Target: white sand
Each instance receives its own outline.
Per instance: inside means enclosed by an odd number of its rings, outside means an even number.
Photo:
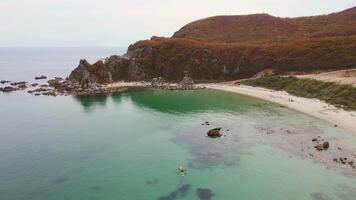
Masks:
[[[294,110],[302,112],[337,125],[341,127],[352,131],[356,133],[356,111],[347,111],[335,107],[317,99],[310,99],[291,95],[286,92],[270,90],[268,89],[241,85],[239,86],[235,86],[231,84],[204,84],[205,87],[209,88],[238,93],[258,98],[279,104],[287,107]],[[290,102],[289,99],[293,99],[293,102]]]
[[[106,85],[107,88],[118,87],[147,87],[151,85],[150,83],[146,82],[116,82]]]

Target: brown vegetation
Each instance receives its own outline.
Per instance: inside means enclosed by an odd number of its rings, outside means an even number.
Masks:
[[[158,37],[153,37],[149,40],[140,41],[130,46],[125,56],[112,56],[103,62],[99,61],[92,65],[86,62],[80,64],[78,68],[86,70],[91,74],[100,78],[108,72],[114,81],[121,80],[149,80],[155,77],[162,77],[172,81],[181,80],[186,70],[195,81],[201,82],[224,81],[251,77],[266,69],[282,74],[291,72],[298,73],[352,68],[356,66],[356,7],[342,12],[322,16],[293,18],[279,18],[264,14],[260,14],[240,16],[221,16],[204,19],[188,24],[170,38]],[[72,77],[80,77],[74,70]]]
[[[310,72],[316,70],[331,70],[351,68],[356,66],[356,7],[342,12],[322,16],[293,18],[279,18],[264,14],[237,16],[217,16],[190,23],[174,34],[172,38],[153,37],[149,40],[140,41],[130,46],[128,52],[150,77],[161,76],[171,80],[179,80],[185,70],[189,71],[192,77],[200,81],[219,81],[250,77],[265,69],[274,69],[282,73],[293,71],[298,73],[303,72]]]
[[[282,18],[271,16],[267,14],[244,15],[236,16],[217,16],[204,19],[193,22],[185,26],[173,35],[174,38],[185,38],[208,42],[233,43],[251,43],[255,44],[278,43],[282,43],[290,41],[301,40],[324,37],[348,36],[356,34],[356,7],[338,13],[334,13],[327,15],[309,17],[291,18]]]

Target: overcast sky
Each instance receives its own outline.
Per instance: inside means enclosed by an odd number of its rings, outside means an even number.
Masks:
[[[291,17],[324,14],[339,11],[356,6],[356,0],[0,0],[0,46],[126,46],[138,40],[149,38],[153,35],[164,36],[170,36],[185,24],[198,19],[216,15],[231,15],[261,13],[268,13],[275,16],[286,17]]]

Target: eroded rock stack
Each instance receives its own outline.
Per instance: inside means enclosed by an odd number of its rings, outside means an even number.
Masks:
[[[188,76],[188,72],[186,70],[185,72],[185,76],[184,76],[182,81],[178,84],[178,89],[186,90],[190,90],[194,89],[194,82],[192,78]]]
[[[87,88],[88,87],[90,83],[96,83],[105,84],[112,83],[113,81],[112,75],[111,73],[106,66],[102,60],[98,61],[94,64],[92,65],[85,60],[80,60],[80,62],[77,68],[72,71],[68,79],[68,80],[72,81],[76,81],[80,83],[80,84],[83,88]]]

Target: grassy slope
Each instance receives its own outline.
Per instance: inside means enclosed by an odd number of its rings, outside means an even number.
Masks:
[[[252,86],[263,87],[275,90],[281,90],[286,91],[291,94],[302,97],[311,98],[317,98],[325,101],[331,104],[338,106],[343,106],[348,109],[356,110],[356,88],[349,85],[340,85],[335,83],[325,82],[315,80],[311,79],[300,79],[293,77],[270,76],[256,79],[252,79],[243,81],[242,84],[244,84]]]

